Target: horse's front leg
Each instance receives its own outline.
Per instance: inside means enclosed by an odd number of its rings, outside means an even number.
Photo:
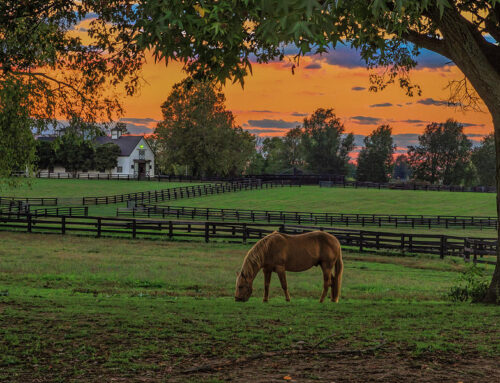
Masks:
[[[272,270],[264,269],[263,268],[264,278],[264,284],[265,282],[264,289],[264,295],[263,302],[268,302],[269,296],[269,289],[272,272]]]
[[[279,268],[277,268],[276,271],[279,277],[282,288],[285,294],[286,301],[290,301],[290,297],[287,286],[286,275],[284,266]]]

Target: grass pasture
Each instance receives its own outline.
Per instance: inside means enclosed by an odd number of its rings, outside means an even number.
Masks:
[[[152,181],[100,180],[68,179],[53,179],[34,178],[30,179],[22,179],[19,185],[11,188],[5,185],[0,189],[0,196],[37,198],[42,197],[75,198],[112,195],[123,194],[137,192],[158,190],[183,186],[193,185],[193,183],[165,182]]]
[[[269,304],[262,303],[262,273],[255,280],[253,298],[243,305],[233,300],[235,274],[249,246],[236,244],[100,239],[71,236],[0,233],[0,382],[73,382],[134,381],[157,382],[290,381],[303,382],[329,381],[344,382],[376,380],[381,381],[459,381],[490,382],[500,378],[498,368],[500,349],[500,307],[466,303],[451,303],[443,298],[466,265],[459,259],[440,260],[433,257],[393,257],[345,252],[345,272],[340,304],[318,303],[322,283],[320,270],[315,269],[302,273],[287,273],[292,301],[285,303],[276,274],[272,278]],[[318,350],[352,350],[368,348],[380,343],[383,338],[385,345],[374,353],[363,355],[314,356],[310,355],[280,356],[279,350],[294,350],[321,342]],[[189,368],[270,351],[275,355],[213,371],[183,374]],[[494,268],[485,266],[484,272],[490,276]]]
[[[300,187],[287,187],[264,190],[256,190],[212,196],[206,196],[190,200],[181,200],[171,201],[171,205],[222,208],[243,208],[247,209],[316,212],[361,213],[376,214],[408,214],[486,216],[496,216],[496,195],[491,193],[453,192],[391,190],[387,189],[321,188],[317,186],[304,186]]]

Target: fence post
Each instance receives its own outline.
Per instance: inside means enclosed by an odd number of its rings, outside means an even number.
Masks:
[[[32,231],[32,216],[33,215],[29,214],[27,216],[28,223],[27,221],[27,229],[30,234]]]
[[[363,252],[363,233],[364,232],[360,231],[359,242],[359,251],[362,252]]]
[[[61,225],[62,223],[61,230],[63,235],[65,234],[66,230],[66,217],[64,216],[63,215],[62,220]]]
[[[247,241],[247,225],[245,224],[243,224],[243,230],[242,239],[243,243],[246,243]]]
[[[205,222],[205,242],[208,243],[209,241],[209,223],[207,222]]]
[[[102,224],[100,216],[97,220],[97,236],[98,238],[101,237]]]
[[[443,259],[445,254],[445,244],[446,238],[443,234],[441,237],[440,246],[440,258]]]
[[[132,224],[132,236],[135,240],[136,236],[136,221],[137,220],[133,219]]]

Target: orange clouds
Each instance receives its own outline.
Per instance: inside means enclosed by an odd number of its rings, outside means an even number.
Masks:
[[[488,134],[493,128],[489,113],[471,112],[464,113],[455,108],[436,104],[448,98],[448,91],[444,89],[450,80],[459,79],[463,76],[455,66],[449,66],[413,70],[412,79],[422,87],[423,93],[422,97],[408,98],[398,86],[392,86],[381,92],[374,93],[361,89],[369,86],[368,71],[361,67],[349,68],[337,65],[330,65],[326,61],[316,57],[303,57],[293,76],[289,64],[282,62],[253,65],[253,76],[247,77],[244,89],[238,84],[227,84],[224,89],[227,107],[233,111],[239,124],[255,133],[262,135],[282,135],[290,128],[301,122],[304,116],[309,114],[319,107],[333,107],[345,125],[347,131],[365,135],[371,132],[378,124],[387,123],[393,127],[394,134],[413,133],[420,133],[428,122],[443,122],[448,118],[453,118],[466,124],[466,133]],[[166,67],[163,63],[154,63],[152,57],[145,66],[143,74],[145,82],[138,96],[124,100],[124,118],[142,118],[161,119],[160,106],[167,97],[173,84],[186,77],[181,69],[181,64],[173,62]]]

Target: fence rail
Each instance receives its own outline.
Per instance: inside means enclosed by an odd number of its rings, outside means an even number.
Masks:
[[[94,197],[83,197],[82,205],[112,204],[130,201],[136,201],[144,204],[186,198],[190,198],[208,195],[212,195],[247,190],[264,189],[288,186],[295,186],[290,184],[270,182],[263,183],[258,180],[250,182],[241,182],[205,184],[172,188],[153,191],[138,192],[118,195]]]
[[[54,198],[50,197],[46,198],[40,198],[34,197],[36,198],[26,197],[0,197],[0,205],[5,205],[18,203],[24,203],[29,205],[38,206],[56,206],[58,203],[58,198]]]
[[[434,191],[466,192],[496,193],[496,187],[492,186],[476,186],[468,187],[456,185],[442,185],[422,184],[410,182],[402,183],[385,183],[365,182],[338,180],[331,181],[319,181],[319,187],[338,187],[367,188],[382,189],[405,190]]]
[[[207,242],[213,239],[223,239],[241,242],[253,242],[275,230],[285,233],[294,234],[315,230],[323,230],[336,236],[342,245],[356,248],[360,251],[369,250],[387,250],[412,253],[435,254],[443,258],[447,256],[459,256],[479,262],[495,264],[494,260],[478,258],[495,256],[498,243],[496,238],[472,238],[441,235],[393,233],[296,225],[230,222],[163,221],[117,218],[91,217],[71,217],[67,216],[51,217],[37,217],[30,214],[23,216],[0,216],[0,230],[48,233],[58,233],[62,234],[73,233],[92,235],[99,237],[109,235],[130,238],[202,238]]]
[[[232,220],[248,222],[270,222],[322,225],[336,226],[341,225],[347,226],[352,225],[363,226],[429,228],[437,227],[446,228],[464,228],[497,229],[499,220],[495,217],[459,216],[413,215],[398,215],[343,213],[325,213],[260,210],[205,208],[195,207],[173,206],[141,205],[134,208],[117,208],[117,216],[127,217],[158,217],[165,218],[169,217],[184,218],[202,218],[206,220]]]

